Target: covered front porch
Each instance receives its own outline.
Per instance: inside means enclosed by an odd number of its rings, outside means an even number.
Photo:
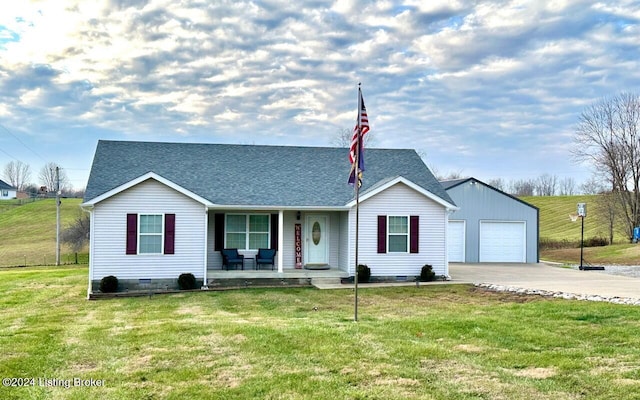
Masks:
[[[302,279],[320,277],[348,277],[348,211],[331,209],[325,210],[303,210],[209,209],[207,218],[206,247],[206,280],[234,279],[238,278],[265,279]],[[256,256],[260,248],[275,250],[274,264],[256,264]],[[240,263],[230,266],[223,263],[222,252],[233,248],[244,260]]]

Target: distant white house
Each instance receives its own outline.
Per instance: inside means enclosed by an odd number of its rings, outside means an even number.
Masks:
[[[17,197],[17,189],[13,187],[5,182],[1,180],[0,181],[0,200],[13,199]]]
[[[355,206],[354,189],[347,184],[349,165],[347,149],[308,147],[99,141],[93,162],[82,208],[91,215],[89,292],[96,291],[103,276],[114,275],[127,287],[174,286],[180,273],[192,273],[200,283],[210,284],[215,273],[216,280],[236,278],[244,272],[224,270],[221,250],[235,247],[246,259],[239,267],[275,278],[285,277],[288,272],[324,266],[346,277],[355,275]],[[365,155],[366,168],[360,193],[359,216],[359,262],[370,266],[373,277],[410,278],[419,275],[423,265],[431,264],[437,275],[448,275],[447,238],[448,215],[458,208],[415,151],[398,149],[367,149]],[[274,271],[255,271],[255,256],[259,248],[276,249]]]

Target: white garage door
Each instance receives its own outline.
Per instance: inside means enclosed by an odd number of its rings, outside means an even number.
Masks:
[[[448,224],[448,230],[447,234],[448,244],[448,258],[449,262],[465,262],[465,221],[450,220]]]
[[[480,221],[479,247],[480,245],[479,258],[480,262],[526,262],[526,222]]]

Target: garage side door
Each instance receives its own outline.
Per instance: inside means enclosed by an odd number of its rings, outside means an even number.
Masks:
[[[479,262],[526,262],[526,225],[525,221],[519,222],[489,221],[480,221],[479,243]]]
[[[448,239],[448,262],[465,262],[465,221],[451,220],[448,224],[447,241]]]

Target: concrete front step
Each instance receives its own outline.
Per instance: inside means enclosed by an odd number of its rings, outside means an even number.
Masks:
[[[341,278],[339,277],[313,277],[311,280],[311,284],[317,288],[321,289],[330,288],[334,288],[341,285]]]

